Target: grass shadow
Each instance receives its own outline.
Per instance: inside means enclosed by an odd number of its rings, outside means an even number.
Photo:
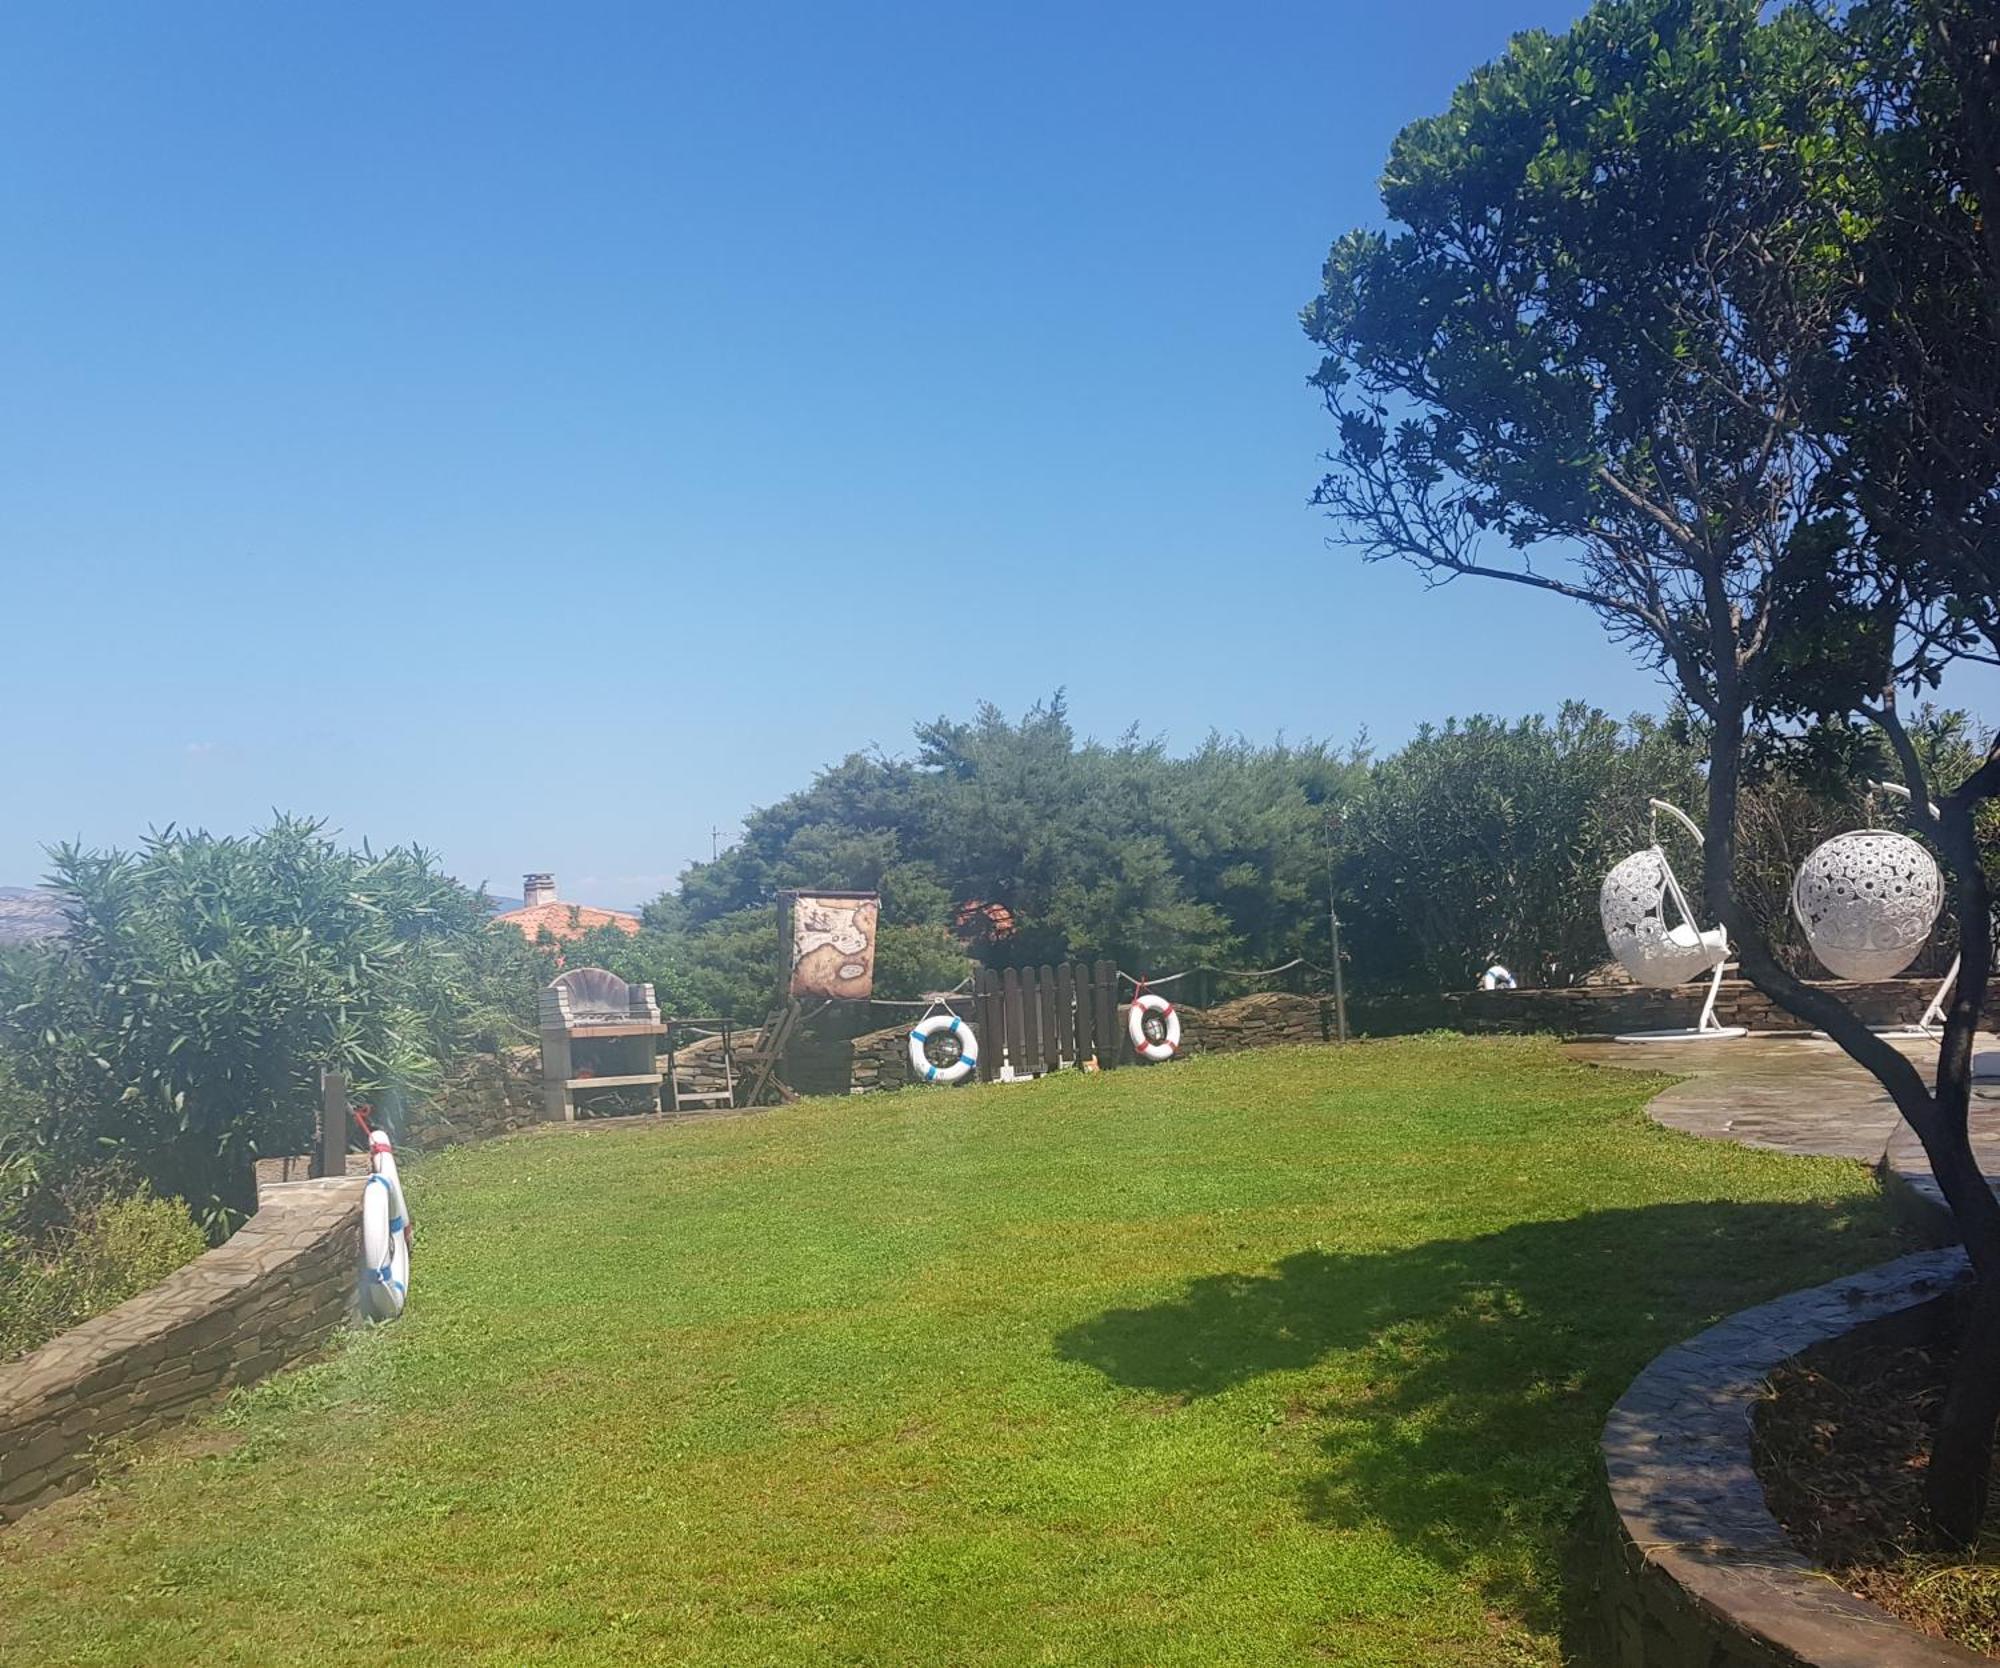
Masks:
[[[1310,1519],[1336,1528],[1374,1526],[1476,1585],[1487,1601],[1578,1648],[1591,1622],[1578,1583],[1578,1513],[1588,1493],[1596,1437],[1610,1406],[1652,1355],[1724,1314],[1894,1253],[1876,1212],[1858,1233],[1847,1233],[1867,1204],[1695,1202],[1603,1211],[1374,1253],[1303,1250],[1260,1272],[1202,1276],[1162,1303],[1108,1310],[1059,1334],[1056,1351],[1135,1391],[1192,1399],[1220,1396],[1272,1374],[1307,1373],[1288,1416],[1310,1421],[1323,1464],[1301,1489],[1300,1509]]]

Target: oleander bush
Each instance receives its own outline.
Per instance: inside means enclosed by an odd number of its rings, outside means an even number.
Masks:
[[[362,1099],[417,1100],[473,1047],[526,1031],[544,966],[515,930],[493,925],[486,899],[441,872],[433,855],[413,846],[376,853],[342,847],[315,821],[285,817],[247,838],[168,829],[134,853],[55,848],[50,883],[62,900],[68,927],[62,936],[0,964],[0,1051],[12,1096],[0,1113],[0,1154],[17,1188],[41,1195],[43,1217],[65,1188],[115,1162],[162,1198],[179,1198],[217,1240],[255,1207],[255,1161],[260,1154],[305,1151],[317,1113],[321,1070],[340,1069]]]

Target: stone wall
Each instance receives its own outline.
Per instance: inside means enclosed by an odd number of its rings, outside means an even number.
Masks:
[[[1471,991],[1412,997],[1354,997],[1349,1004],[1350,1032],[1357,1037],[1402,1035],[1436,1029],[1482,1034],[1548,1033],[1568,1037],[1603,1037],[1631,1031],[1683,1029],[1693,1024],[1705,994],[1699,984],[1663,991],[1625,984],[1557,990]],[[840,1094],[899,1089],[914,1082],[907,1063],[907,1032],[921,1010],[911,1009],[894,1023],[853,1036],[852,1027],[869,1019],[868,1009],[858,1004],[810,1020],[795,1037],[784,1062],[783,1080],[800,1094]],[[1183,1053],[1198,1054],[1334,1041],[1337,1031],[1333,1001],[1328,995],[1263,991],[1203,1010],[1181,1004]],[[1933,980],[1905,979],[1828,985],[1873,1025],[1906,1024],[1918,1017],[1936,990]],[[1717,1006],[1720,1022],[1766,1033],[1799,1032],[1804,1028],[1746,981],[1725,980]],[[720,1038],[705,1038],[679,1052],[677,1074],[685,1092],[721,1089]],[[1118,1012],[1119,1065],[1134,1061],[1125,1037],[1126,1007]],[[738,1047],[746,1047],[760,1034],[755,1029],[735,1033]],[[951,1007],[970,1023],[975,1013],[969,999]],[[992,1049],[995,1040],[981,1037],[981,1049]]]
[[[1265,992],[1242,997],[1207,1010],[1181,1008],[1183,1052],[1219,1054],[1264,1047],[1334,1041],[1338,1034],[1332,998],[1279,992]],[[1123,1027],[1125,1010],[1121,1009],[1120,1023]]]
[[[493,1137],[538,1121],[542,1100],[539,1051],[531,1046],[472,1056],[437,1094],[416,1109],[402,1143],[423,1150]]]
[[[1602,1474],[1593,1514],[1595,1565],[1575,1659],[1608,1668],[1947,1668],[1991,1660],[1916,1632],[1876,1606],[1841,1590],[1793,1546],[1769,1510],[1751,1462],[1751,1418],[1771,1372],[1788,1358],[1864,1327],[1914,1339],[1936,1321],[1938,1302],[1965,1273],[1962,1251],[1923,1252],[1739,1313],[1658,1357],[1632,1384],[1610,1415],[1601,1440]]]
[[[1350,1002],[1350,1025],[1356,1035],[1385,1036],[1442,1028],[1473,1033],[1546,1032],[1561,1036],[1608,1036],[1626,1032],[1690,1027],[1698,1014],[1706,991],[1700,984],[1687,985],[1666,991],[1630,985],[1598,985],[1555,990],[1471,991],[1412,997],[1358,997]],[[1827,981],[1823,986],[1857,1009],[1868,1024],[1885,1026],[1914,1023],[1936,992],[1934,980],[1901,978],[1863,983]],[[1746,980],[1725,979],[1716,1008],[1719,1022],[1765,1033],[1800,1032],[1808,1028],[1773,1003]]]
[[[725,1070],[721,1035],[700,1037],[676,1050],[673,1077],[680,1094],[721,1094],[728,1085],[728,1075]],[[753,1047],[761,1038],[761,1028],[748,1028],[732,1032],[733,1049],[740,1051]],[[670,1109],[672,1103],[663,1086],[662,1105]],[[739,1059],[737,1071],[739,1085],[745,1069]],[[663,1074],[667,1063],[664,1052],[659,1057]],[[717,1108],[693,1108],[697,1111],[725,1109]]]
[[[877,1031],[853,1040],[850,1046],[849,1073],[849,1092],[856,1093],[897,1090],[916,1083],[910,1068],[908,1052],[910,1024],[906,1023]]]
[[[346,1321],[356,1298],[362,1177],[287,1183],[266,1189],[258,1212],[231,1239],[132,1299],[79,1325],[16,1362],[0,1365],[0,1523],[88,1483],[105,1459],[107,1444],[146,1437],[235,1386],[253,1382],[314,1352]]]

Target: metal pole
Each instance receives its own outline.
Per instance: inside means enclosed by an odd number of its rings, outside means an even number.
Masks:
[[[1334,864],[1332,837],[1333,822],[1330,816],[1325,826],[1326,840],[1326,858],[1329,896],[1328,905],[1330,942],[1335,994],[1337,1042],[1344,1044],[1349,1040],[1338,919],[1335,899]]]
[[[1338,919],[1330,893],[1329,908],[1330,937],[1332,946],[1336,1017],[1337,1039],[1342,1045],[1348,1041],[1348,1027],[1344,989],[1344,977],[1342,969]]]

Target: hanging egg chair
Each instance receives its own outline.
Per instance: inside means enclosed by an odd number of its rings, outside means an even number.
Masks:
[[[1802,864],[1791,889],[1792,908],[1816,957],[1837,977],[1859,981],[1892,979],[1910,966],[1929,939],[1943,904],[1943,880],[1935,860],[1920,843],[1903,832],[1866,827],[1838,835],[1819,845]]]
[[[1663,801],[1653,800],[1654,843],[1618,862],[1607,875],[1600,890],[1600,916],[1610,952],[1639,985],[1657,989],[1674,988],[1704,973],[1711,974],[1710,989],[1693,1030],[1625,1034],[1617,1040],[1634,1042],[1708,1040],[1743,1036],[1744,1027],[1724,1027],[1715,1022],[1714,1009],[1729,951],[1726,931],[1719,926],[1703,930],[1697,923],[1687,897],[1657,837],[1657,815],[1662,811],[1677,819],[1699,842],[1701,831],[1685,814]]]
[[[1943,875],[1927,849],[1906,833],[1873,827],[1849,831],[1825,841],[1809,855],[1792,883],[1791,906],[1817,959],[1838,977],[1851,980],[1891,979],[1904,971],[1925,945],[1943,908]],[[1936,1039],[1960,969],[1955,958],[1930,1002],[1914,1024],[1875,1028],[1883,1036]],[[1908,802],[1908,788],[1879,780],[1871,788]]]
[[[1695,926],[1663,850],[1655,846],[1626,857],[1607,874],[1600,893],[1600,913],[1610,951],[1637,983],[1654,988],[1673,988],[1711,969],[1728,956],[1726,935],[1720,927],[1703,932]],[[1669,902],[1677,906],[1681,919],[1669,921]]]

